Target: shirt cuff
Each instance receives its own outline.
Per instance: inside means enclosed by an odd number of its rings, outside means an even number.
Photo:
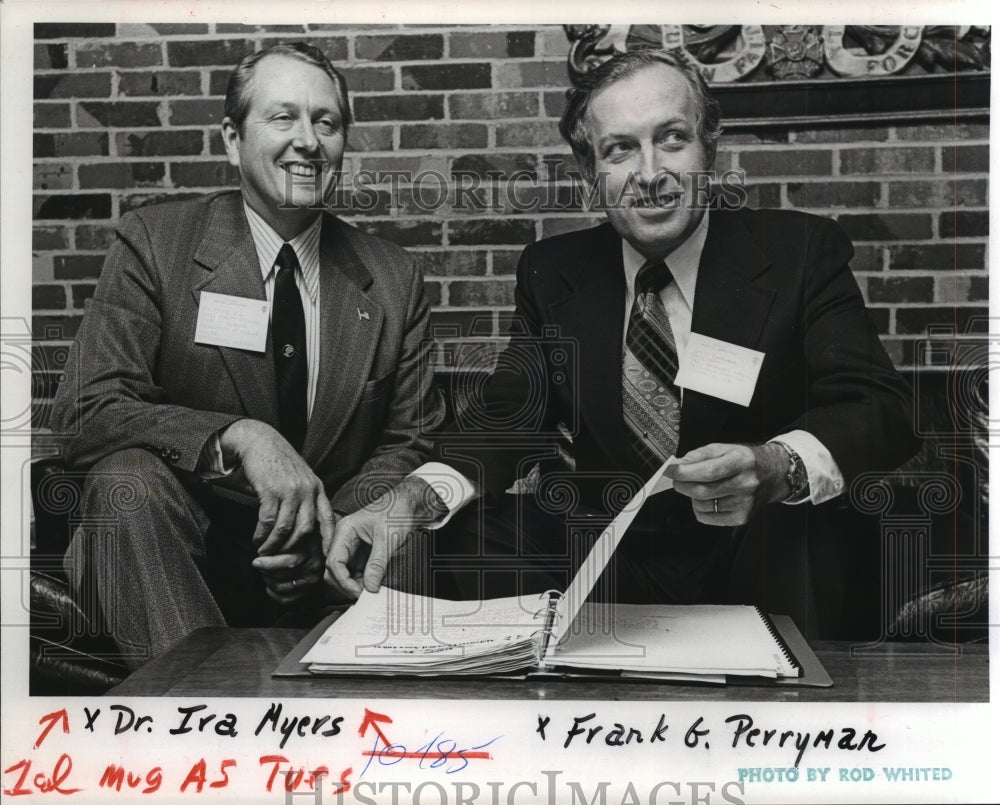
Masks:
[[[457,512],[478,495],[476,488],[472,482],[462,474],[448,465],[437,462],[428,462],[415,469],[408,477],[416,477],[425,481],[434,491],[448,509],[448,514],[442,519],[425,527],[430,530],[435,530],[445,525]]]
[[[815,436],[805,430],[795,430],[781,435],[769,441],[784,443],[800,456],[805,468],[809,483],[809,495],[801,500],[789,503],[794,505],[808,501],[816,505],[832,499],[844,492],[844,478],[832,455]]]
[[[226,467],[224,460],[219,434],[215,432],[210,435],[203,448],[196,468],[196,472],[202,480],[212,480],[228,476],[234,471],[235,467]]]

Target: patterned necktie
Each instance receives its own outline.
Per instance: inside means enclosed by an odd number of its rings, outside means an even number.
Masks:
[[[626,425],[634,446],[652,472],[659,468],[677,450],[680,421],[680,393],[674,382],[678,367],[678,358],[672,330],[659,294],[674,279],[664,261],[646,263],[640,270],[635,280],[635,294],[626,334],[623,358],[623,412]]]
[[[286,242],[278,253],[275,263],[278,270],[274,285],[274,297],[271,316],[272,338],[277,384],[280,432],[297,451],[301,451],[305,435],[307,420],[307,367],[305,322],[301,296],[295,281],[295,273],[300,269],[293,247]]]

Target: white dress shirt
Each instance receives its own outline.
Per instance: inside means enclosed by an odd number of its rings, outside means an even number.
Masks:
[[[302,301],[306,333],[307,387],[307,417],[311,416],[318,382],[320,345],[320,277],[319,246],[322,216],[317,216],[316,221],[289,242],[295,252],[301,271],[295,272],[295,279]],[[273,291],[277,270],[275,266],[276,257],[285,242],[262,217],[244,203],[244,208],[257,254],[270,314],[273,303]],[[218,435],[214,433],[203,449],[198,471],[206,478],[229,474],[234,468],[225,466]]]
[[[679,365],[683,365],[686,349],[691,333],[692,314],[699,265],[708,230],[710,216],[706,214],[698,228],[665,259],[675,280],[659,292],[676,342]],[[793,430],[769,441],[784,443],[802,459],[809,481],[809,495],[794,503],[812,502],[820,503],[838,496],[843,491],[844,479],[831,454],[815,436],[804,430]],[[412,474],[428,482],[450,510],[449,515],[434,527],[439,527],[478,493],[474,484],[463,475],[447,465],[437,462],[429,462],[416,469]],[[622,250],[626,287],[625,330],[634,298],[635,278],[646,259],[623,239]]]

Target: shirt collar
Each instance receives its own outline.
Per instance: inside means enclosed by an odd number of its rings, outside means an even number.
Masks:
[[[315,302],[319,288],[319,243],[323,216],[319,215],[316,221],[289,242],[293,248],[300,265],[304,285],[311,300]],[[244,209],[257,253],[262,277],[266,282],[272,270],[278,253],[285,242],[262,217],[244,202]]]
[[[710,215],[707,211],[699,224],[686,240],[673,250],[665,259],[680,293],[689,307],[693,309],[694,297],[699,263],[707,235]],[[646,263],[646,259],[627,241],[622,239],[622,248],[625,276],[630,296],[634,291],[635,278],[642,266]]]

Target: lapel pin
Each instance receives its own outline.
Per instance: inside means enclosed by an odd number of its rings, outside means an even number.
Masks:
[[[359,320],[370,320],[369,312],[363,311],[359,308],[357,308],[357,313]]]

